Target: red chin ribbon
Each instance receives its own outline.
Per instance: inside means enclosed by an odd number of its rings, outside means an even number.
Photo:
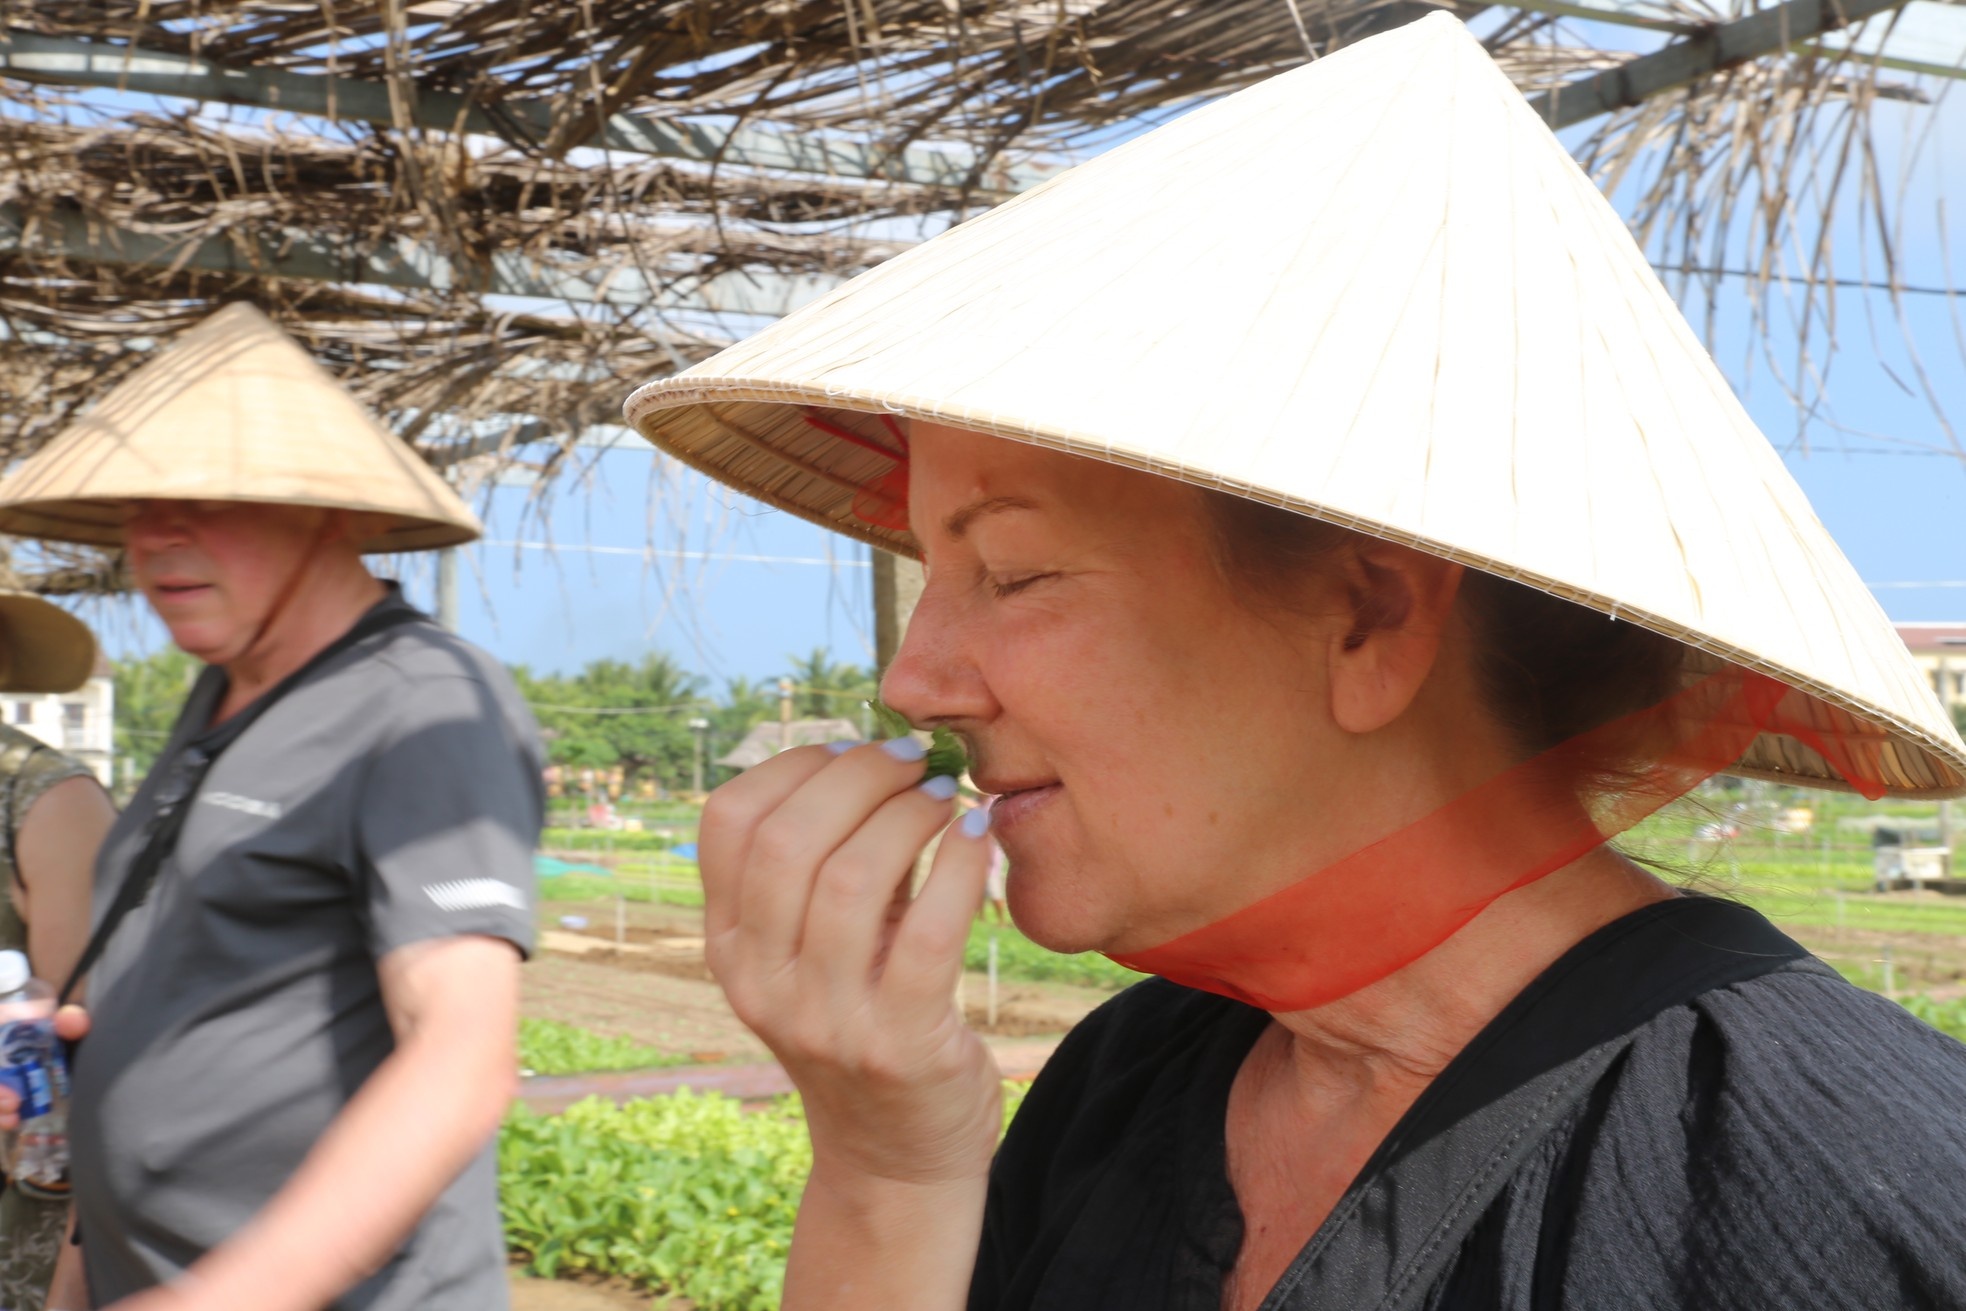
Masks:
[[[1123,966],[1280,1013],[1323,1006],[1375,982],[1433,950],[1498,898],[1561,869],[1740,759],[1761,733],[1786,734],[1813,749],[1859,792],[1872,800],[1882,796],[1887,733],[1759,673],[1730,667],[1653,706],[1572,739],[1483,783],[1420,820],[1227,917],[1153,949],[1110,957]],[[1604,772],[1604,761],[1634,759],[1657,762],[1615,775],[1616,787],[1595,804],[1578,801],[1576,779]]]

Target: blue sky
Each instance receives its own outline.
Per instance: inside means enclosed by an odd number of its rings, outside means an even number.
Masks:
[[[841,659],[871,659],[870,595],[865,549],[683,472],[633,440],[595,457],[587,477],[554,491],[549,533],[521,487],[498,488],[489,496],[488,541],[466,552],[461,619],[464,633],[505,660],[543,670],[569,670],[600,657],[632,659],[659,648],[718,683],[732,675],[768,678],[784,669],[788,655],[825,646]],[[1915,387],[1891,307],[1884,296],[1851,289],[1838,296],[1840,349],[1827,385],[1835,422],[1812,425],[1806,452],[1798,441],[1795,409],[1753,347],[1743,312],[1724,314],[1715,354],[1862,577],[1873,583],[1966,581],[1966,461],[1934,451],[1948,436]],[[1966,281],[1966,221],[1947,217],[1944,192],[1966,173],[1966,97],[1956,93],[1932,112],[1880,106],[1885,168],[1895,167],[1893,132],[1929,120],[1937,128],[1903,194],[1904,228],[1896,236],[1905,282],[1934,285]],[[1966,303],[1915,296],[1906,302],[1929,378],[1954,422],[1966,418]],[[1966,619],[1966,587],[1884,588],[1877,593],[1887,612],[1899,620]],[[90,606],[112,654],[156,649],[163,635],[128,603]],[[1875,262],[1864,268],[1854,225],[1838,225],[1837,267],[1844,276],[1876,275]],[[404,580],[414,599],[429,602],[430,569],[407,561]],[[1794,335],[1779,326],[1770,339],[1775,360],[1793,360]],[[717,560],[642,555],[648,550],[715,554]],[[513,545],[552,539],[558,552]]]

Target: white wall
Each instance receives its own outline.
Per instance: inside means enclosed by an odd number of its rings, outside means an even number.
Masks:
[[[106,788],[111,784],[114,747],[114,683],[108,675],[97,675],[75,692],[59,694],[0,694],[0,719],[65,753],[91,769]]]

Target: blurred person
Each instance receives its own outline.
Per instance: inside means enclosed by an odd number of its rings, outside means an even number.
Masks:
[[[0,895],[0,949],[25,951],[35,976],[58,984],[67,978],[80,954],[89,929],[92,873],[97,851],[115,816],[113,803],[89,767],[11,724],[0,724]],[[68,1228],[69,1196],[9,1179],[0,1195],[0,1306],[12,1311],[44,1311],[56,1273],[58,1254],[65,1258],[51,1299],[56,1306],[82,1306],[79,1263],[62,1242]],[[93,671],[98,649],[86,626],[57,606],[27,593],[0,592],[0,692],[33,694],[66,692],[82,687]]]
[[[1003,925],[1009,923],[1007,904],[1007,884],[1009,869],[1009,858],[1001,843],[992,836],[984,838],[991,854],[985,880],[983,900],[978,912],[978,918],[988,917],[994,924]],[[965,811],[980,812],[986,816],[994,802],[994,797],[964,796]],[[972,822],[987,825],[986,818]]]
[[[913,249],[709,360],[638,390],[626,414],[656,445],[734,487],[926,565],[926,582],[880,695],[915,725],[959,733],[993,809],[953,816],[916,739],[782,753],[718,789],[700,827],[707,960],[738,1014],[772,1048],[801,1092],[814,1154],[785,1274],[784,1311],[1349,1311],[1964,1306],[1965,1047],[1843,979],[1747,906],[1683,892],[1605,843],[1718,771],[1886,797],[1966,794],[1966,742],[1603,198],[1458,18],[1438,12],[1185,115]],[[1012,856],[1007,901],[1021,931],[1056,952],[1098,951],[1153,977],[1113,997],[1063,1040],[1002,1132],[1000,1070],[953,1000],[996,836]],[[942,832],[931,872],[910,897],[916,853]]]
[[[541,820],[541,752],[530,715],[498,663],[433,623],[365,567],[363,553],[452,545],[477,536],[477,521],[438,478],[256,310],[235,304],[187,333],[0,485],[0,531],[122,547],[133,581],[181,648],[207,662],[156,765],[107,839],[98,866],[98,914],[82,964],[89,969],[87,1032],[75,1061],[71,1123],[80,1242],[92,1306],[124,1311],[486,1311],[508,1301],[492,1138],[515,1088],[518,967],[532,940],[533,854]]]

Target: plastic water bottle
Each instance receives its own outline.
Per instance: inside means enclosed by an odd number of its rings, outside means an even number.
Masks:
[[[28,960],[20,951],[0,951],[0,1083],[20,1097],[20,1125],[8,1147],[7,1174],[30,1189],[59,1192],[67,1188],[68,1144],[66,1129],[67,1075],[53,1024],[56,1001],[54,988],[32,976]]]

